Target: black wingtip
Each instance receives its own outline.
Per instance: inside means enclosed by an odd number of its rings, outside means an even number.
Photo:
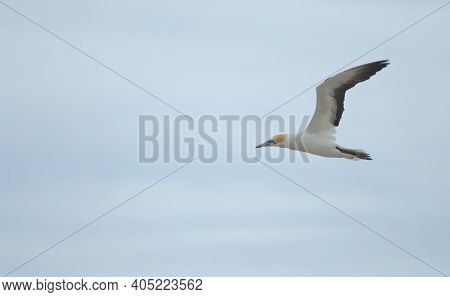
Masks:
[[[358,66],[352,69],[359,69],[363,74],[364,72],[369,74],[366,78],[366,79],[360,81],[363,81],[369,78],[382,69],[386,67],[390,64],[389,60],[385,59],[387,60],[382,60],[369,63]]]
[[[386,60],[382,60],[374,62],[372,63],[377,64],[385,66],[384,67],[390,64],[390,62],[387,58]]]

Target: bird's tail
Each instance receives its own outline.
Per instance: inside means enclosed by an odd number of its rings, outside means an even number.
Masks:
[[[340,151],[340,152],[349,156],[351,158],[349,159],[360,160],[372,160],[371,156],[363,150],[359,149],[350,149],[337,146],[336,145],[336,149]]]

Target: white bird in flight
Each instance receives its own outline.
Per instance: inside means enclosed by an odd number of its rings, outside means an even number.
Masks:
[[[389,64],[388,60],[383,60],[355,67],[342,72],[327,79],[316,88],[317,98],[315,112],[308,126],[304,131],[294,134],[279,134],[274,136],[269,140],[255,147],[258,148],[269,146],[273,146],[295,150],[330,158],[343,158],[357,160],[372,160],[369,154],[360,149],[350,149],[337,144],[335,134],[343,113],[344,109],[345,92],[361,82],[365,81]]]

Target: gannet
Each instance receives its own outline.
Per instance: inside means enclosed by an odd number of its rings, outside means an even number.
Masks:
[[[352,149],[336,144],[336,129],[339,125],[344,109],[345,92],[359,83],[367,80],[389,64],[388,60],[383,60],[355,67],[339,73],[327,79],[316,88],[316,107],[315,112],[307,128],[298,133],[292,134],[279,134],[274,136],[269,140],[257,146],[259,148],[269,146],[273,146],[300,151],[324,157],[333,158],[342,158],[356,160],[372,160],[371,156],[362,149]]]

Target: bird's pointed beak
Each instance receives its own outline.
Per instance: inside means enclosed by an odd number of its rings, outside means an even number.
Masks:
[[[267,146],[271,146],[275,145],[275,141],[274,140],[271,140],[267,141],[264,143],[257,146],[255,147],[258,148],[259,148]]]

